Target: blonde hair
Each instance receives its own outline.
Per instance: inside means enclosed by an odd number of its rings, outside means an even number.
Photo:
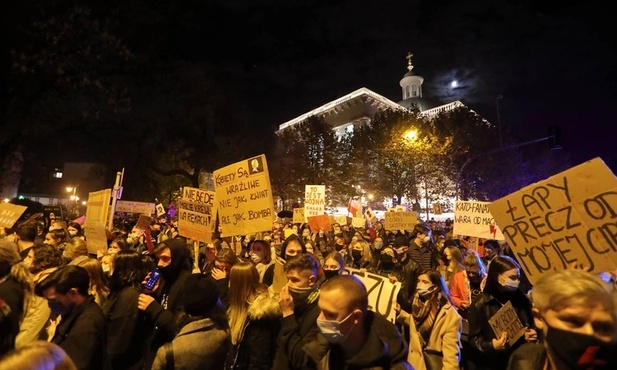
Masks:
[[[363,252],[363,260],[367,262],[372,262],[372,253],[370,247],[370,243],[364,239],[360,238],[352,245],[352,249],[355,245],[356,244],[360,244],[362,248]]]
[[[32,277],[27,268],[23,263],[18,251],[18,245],[5,239],[0,239],[0,263],[3,262],[10,266],[10,275],[17,281],[24,291],[23,313],[21,319],[24,317],[27,311],[30,298],[34,296],[34,283]]]
[[[76,264],[86,269],[90,278],[90,285],[89,290],[93,293],[95,293],[96,301],[101,305],[102,303],[107,297],[109,293],[109,288],[107,284],[103,281],[103,272],[101,263],[97,259],[93,258],[88,258]]]
[[[243,332],[247,317],[249,306],[259,294],[267,293],[265,286],[261,284],[259,274],[256,268],[251,262],[242,261],[233,265],[230,271],[229,278],[229,304],[228,315],[231,333],[232,344],[237,344],[242,338]]]
[[[76,365],[62,348],[56,344],[41,340],[37,340],[26,344],[25,345],[6,354],[0,361],[0,369],[40,370],[77,370]]]

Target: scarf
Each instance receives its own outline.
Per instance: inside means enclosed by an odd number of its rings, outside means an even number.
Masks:
[[[434,291],[424,302],[420,299],[419,294],[415,294],[412,305],[412,316],[421,338],[423,348],[428,343],[433,325],[439,311],[445,302],[440,299],[441,295],[438,291]]]

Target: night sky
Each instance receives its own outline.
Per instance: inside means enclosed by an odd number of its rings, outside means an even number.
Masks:
[[[413,53],[414,72],[424,77],[423,94],[445,102],[460,100],[493,123],[497,121],[497,96],[504,96],[499,102],[501,124],[517,142],[545,137],[549,125],[561,125],[563,133],[564,155],[570,155],[574,165],[600,155],[615,171],[617,158],[613,149],[617,79],[615,73],[616,58],[613,23],[606,9],[561,3],[542,5],[529,1],[396,1],[382,2],[309,0],[298,2],[277,0],[243,1],[180,1],[174,3],[176,13],[167,14],[155,5],[150,9],[135,1],[109,2],[119,9],[115,16],[130,16],[139,7],[140,19],[135,19],[135,27],[125,27],[118,36],[127,40],[137,52],[141,45],[135,39],[152,48],[161,40],[161,56],[186,61],[194,66],[211,63],[225,66],[232,76],[227,89],[240,101],[255,131],[276,130],[280,124],[361,87],[366,87],[394,101],[402,99],[399,81],[407,71],[405,55]],[[182,23],[173,21],[178,14],[183,17]],[[451,88],[451,80],[458,80],[458,87]],[[151,4],[173,4],[153,0]]]

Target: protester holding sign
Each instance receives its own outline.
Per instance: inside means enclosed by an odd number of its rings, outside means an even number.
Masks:
[[[469,340],[473,349],[469,354],[468,361],[474,364],[476,369],[505,369],[510,355],[515,349],[526,342],[537,342],[537,335],[533,320],[530,299],[519,289],[520,267],[515,260],[507,256],[497,256],[491,263],[487,276],[484,289],[469,308],[468,316],[469,324]],[[512,306],[518,319],[526,330],[520,338],[509,338],[505,330],[498,337],[489,321],[509,302]]]

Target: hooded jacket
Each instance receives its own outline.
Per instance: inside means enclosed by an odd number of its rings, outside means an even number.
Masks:
[[[256,297],[249,307],[247,320],[240,338],[237,344],[233,346],[228,355],[226,369],[271,369],[276,349],[276,340],[280,327],[280,321],[282,314],[278,301],[265,293]]]

